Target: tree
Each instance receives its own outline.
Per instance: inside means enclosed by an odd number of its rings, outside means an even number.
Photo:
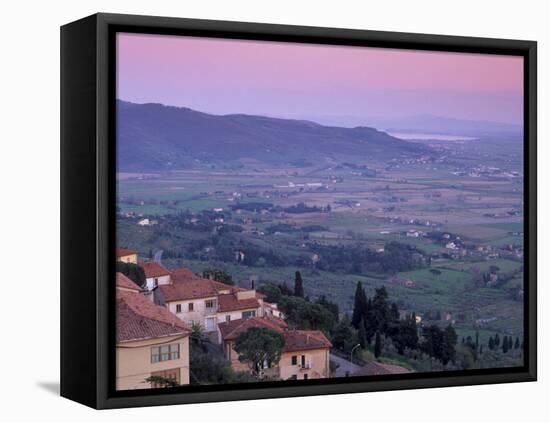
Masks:
[[[441,361],[445,365],[450,361],[454,362],[456,356],[456,352],[455,348],[458,338],[454,329],[451,325],[447,326],[443,331],[436,325],[432,325],[423,329],[423,339],[420,345],[420,349],[431,357],[433,357]]]
[[[344,352],[349,353],[354,346],[358,343],[358,337],[357,333],[351,324],[350,317],[346,314],[335,327],[333,332],[331,341],[334,347],[335,348]]]
[[[196,322],[193,322],[191,326],[191,332],[190,336],[191,342],[193,342],[197,344],[201,344],[204,340],[204,330],[200,323]]]
[[[450,324],[444,329],[443,346],[443,352],[441,360],[445,366],[449,361],[454,362],[455,360],[456,352],[455,347],[457,343],[458,337],[454,328]]]
[[[142,288],[146,288],[146,278],[144,270],[142,267],[136,264],[117,261],[116,266],[116,271],[122,273]]]
[[[364,323],[366,331],[367,342],[370,344],[372,340],[375,335],[376,329],[376,323],[374,320],[374,316],[372,302],[372,298],[367,298],[366,313],[364,320]]]
[[[361,348],[365,348],[367,344],[366,332],[364,322],[362,318],[359,324],[358,334],[359,342],[361,346]]]
[[[390,319],[390,323],[398,323],[400,318],[399,311],[396,303],[392,303],[391,306],[389,315]]]
[[[237,337],[235,344],[235,351],[239,354],[238,358],[240,362],[248,364],[254,375],[259,376],[261,371],[265,366],[269,367],[278,364],[284,344],[284,339],[282,335],[274,330],[263,327],[251,327]]]
[[[295,278],[294,295],[298,297],[304,297],[304,291],[302,277],[300,272],[296,270],[295,274]]]
[[[381,339],[380,332],[377,331],[376,334],[375,339],[374,354],[377,359],[381,354],[382,347],[381,343]]]
[[[355,295],[354,300],[354,306],[352,315],[351,324],[357,329],[359,329],[361,321],[366,321],[367,313],[367,299],[366,294],[364,290],[360,281],[358,281],[356,287]]]
[[[488,346],[489,350],[494,350],[495,346],[494,340],[493,337],[490,337],[488,342]]]
[[[281,298],[282,294],[280,286],[274,283],[269,283],[264,285],[257,289],[257,291],[265,295],[265,301],[272,303],[279,303]]]
[[[279,309],[282,311],[288,324],[292,327],[303,329],[321,330],[329,334],[333,330],[336,320],[332,312],[319,304],[310,302],[303,298],[292,296],[282,296],[278,304]]]
[[[418,335],[416,321],[416,316],[414,312],[412,315],[407,315],[404,320],[399,321],[396,334],[392,338],[400,355],[403,354],[406,347],[407,348],[413,350],[418,348]]]
[[[235,285],[231,275],[222,269],[216,268],[210,268],[204,270],[202,274],[203,277],[209,279],[229,285]]]
[[[503,339],[502,344],[502,351],[503,353],[507,353],[509,345],[508,344],[508,338],[506,335]]]
[[[491,265],[489,268],[490,273],[492,274],[496,274],[500,269],[499,267],[495,265]]]
[[[328,300],[324,294],[322,295],[321,295],[317,301],[317,304],[321,305],[332,313],[336,321],[340,320],[339,319],[339,308],[337,304]]]
[[[518,349],[520,348],[520,344],[519,337],[516,337],[515,346],[514,344],[514,349]]]
[[[170,388],[179,386],[175,378],[168,378],[160,376],[150,376],[145,379],[145,382],[153,384],[163,388]]]
[[[500,338],[498,334],[499,333],[495,334],[494,340],[494,344],[495,348],[498,348],[500,345]]]
[[[201,385],[222,384],[244,382],[254,382],[259,380],[254,375],[249,372],[238,372],[233,369],[222,352],[212,348],[208,340],[204,338],[199,340],[192,338],[189,345],[190,383],[193,385]]]
[[[388,303],[388,294],[386,289],[383,285],[382,287],[375,290],[375,294],[372,301],[372,313],[373,323],[376,330],[384,334],[387,333],[388,328],[390,320],[390,309]]]

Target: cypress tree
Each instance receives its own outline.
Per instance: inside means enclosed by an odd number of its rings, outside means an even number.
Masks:
[[[508,349],[508,338],[506,336],[503,338],[502,345],[502,351],[503,353],[507,353]]]
[[[500,345],[500,338],[498,334],[499,333],[495,334],[494,343],[496,348],[498,348]]]
[[[295,279],[294,294],[295,296],[303,298],[304,297],[304,293],[302,277],[300,272],[296,270],[295,275]]]
[[[374,354],[377,359],[381,354],[382,347],[381,343],[381,339],[380,332],[377,331],[376,334],[375,339]]]
[[[386,334],[389,324],[390,318],[390,310],[388,302],[388,294],[386,289],[383,285],[381,288],[376,289],[375,294],[372,301],[372,310],[374,323],[376,330]]]
[[[399,313],[399,311],[396,303],[392,303],[391,305],[390,312],[390,319],[392,323],[398,323],[400,318]]]
[[[365,348],[367,344],[366,332],[365,328],[364,321],[363,319],[360,320],[358,334],[359,342],[362,348]]]
[[[356,288],[354,302],[354,306],[351,324],[357,329],[361,328],[359,323],[367,321],[367,298],[364,290],[360,281],[358,281]]]
[[[371,298],[367,298],[366,305],[366,312],[364,322],[366,333],[367,341],[370,346],[372,340],[375,335],[376,329],[375,323],[373,315],[373,309],[372,302]]]
[[[493,337],[490,337],[488,342],[488,346],[489,350],[494,350],[495,346]]]
[[[519,349],[520,345],[519,337],[516,337],[515,345],[514,347],[515,349]]]

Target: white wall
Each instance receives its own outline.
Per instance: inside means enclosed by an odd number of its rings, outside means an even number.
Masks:
[[[0,208],[0,220],[10,224],[4,226],[0,251],[7,272],[5,280],[20,280],[19,274],[31,265],[24,252],[31,248],[40,254],[33,254],[32,267],[40,270],[40,278],[28,278],[24,309],[19,301],[6,300],[0,309],[4,338],[11,340],[0,351],[3,360],[2,413],[23,420],[39,420],[47,416],[59,416],[60,421],[143,422],[191,419],[242,423],[260,418],[265,423],[281,423],[286,416],[318,423],[364,419],[381,422],[464,422],[469,416],[477,422],[541,422],[547,413],[550,372],[548,363],[550,316],[549,268],[541,264],[539,273],[540,383],[531,383],[439,389],[180,406],[96,412],[52,394],[59,379],[59,290],[59,25],[99,11],[355,28],[530,39],[539,39],[539,151],[541,165],[550,162],[550,135],[548,119],[550,112],[550,38],[547,3],[539,0],[489,1],[472,0],[452,1],[430,0],[360,1],[239,0],[195,1],[149,0],[15,1],[3,2],[1,31],[2,55],[2,149],[0,171],[3,201],[12,204]],[[540,166],[540,217],[550,216],[550,197],[546,188],[550,182],[550,166]],[[540,219],[540,260],[542,264],[550,260],[550,224]]]
[[[168,303],[168,309],[184,322],[190,324],[191,322],[198,323],[204,328],[206,328],[206,317],[216,317],[216,306],[213,311],[206,308],[206,300],[212,300],[217,302],[217,297],[211,297],[209,298],[204,298],[182,301],[176,301]],[[189,304],[193,303],[193,311],[189,311]],[[181,305],[181,312],[177,313],[177,305]]]
[[[155,284],[154,285],[154,280],[157,279],[158,285],[165,285],[169,284],[171,279],[170,275],[166,275],[161,277],[153,278],[147,278],[146,280],[147,288],[148,290],[152,290],[154,288]]]

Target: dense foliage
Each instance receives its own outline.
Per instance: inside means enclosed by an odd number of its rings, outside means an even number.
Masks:
[[[247,372],[243,372],[235,371],[230,364],[225,358],[222,351],[203,337],[202,328],[198,325],[193,325],[192,332],[190,339],[190,384],[196,385],[223,384],[245,382],[254,382],[259,380],[254,375]]]
[[[122,273],[142,288],[145,288],[146,284],[146,278],[144,270],[141,266],[133,263],[128,263],[117,261],[116,266],[116,271]]]
[[[376,252],[360,244],[354,245],[330,245],[312,244],[310,248],[318,254],[320,258],[316,265],[317,269],[334,272],[361,274],[366,272],[387,273],[394,273],[422,268],[428,266],[431,259],[424,252],[411,245],[394,242],[390,242],[386,244],[383,252]]]
[[[214,268],[209,268],[203,271],[202,276],[205,278],[211,279],[228,285],[235,285],[231,275],[222,269]]]
[[[277,364],[279,362],[284,342],[283,336],[277,332],[271,329],[263,327],[251,327],[237,337],[235,344],[235,350],[239,355],[239,361],[248,364],[253,374],[259,376],[261,371],[265,366],[270,367]]]

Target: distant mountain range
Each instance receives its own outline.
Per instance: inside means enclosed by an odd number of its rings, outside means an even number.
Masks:
[[[324,124],[330,124],[345,127],[354,127],[360,125],[365,125],[376,128],[383,131],[394,132],[415,132],[425,134],[434,134],[464,136],[480,138],[484,137],[507,136],[521,136],[524,128],[520,125],[484,120],[476,120],[460,119],[429,115],[420,115],[400,117],[369,117],[349,116],[343,115],[341,116],[304,116],[304,118],[311,119]]]
[[[254,160],[275,165],[294,164],[323,163],[332,160],[351,160],[364,159],[385,160],[396,157],[411,157],[429,153],[429,147],[395,138],[385,133],[369,127],[346,128],[325,126],[309,121],[274,118],[239,114],[227,115],[214,115],[183,108],[154,104],[136,104],[119,100],[117,104],[118,122],[118,170],[156,170],[185,168],[195,161],[220,162]]]

